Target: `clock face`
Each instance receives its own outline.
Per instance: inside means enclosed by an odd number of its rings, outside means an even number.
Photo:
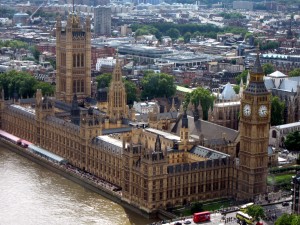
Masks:
[[[259,116],[262,117],[266,117],[268,113],[268,109],[267,106],[263,105],[261,105],[258,110]]]
[[[250,116],[251,114],[251,106],[248,104],[246,104],[243,109],[243,114],[246,116]]]

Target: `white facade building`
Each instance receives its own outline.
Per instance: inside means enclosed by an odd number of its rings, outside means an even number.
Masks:
[[[112,57],[108,57],[106,58],[99,58],[97,59],[96,68],[97,71],[100,71],[102,66],[105,65],[105,66],[109,66],[113,67],[116,63],[116,59],[115,59]]]
[[[270,128],[269,135],[269,143],[271,146],[275,146],[277,145],[281,147],[282,147],[286,137],[288,134],[296,131],[300,131],[300,122],[294,122],[296,123],[282,124],[284,125],[273,126]]]
[[[134,102],[133,107],[137,113],[146,114],[148,114],[150,112],[155,112],[153,111],[159,112],[159,104],[158,106],[157,102]]]

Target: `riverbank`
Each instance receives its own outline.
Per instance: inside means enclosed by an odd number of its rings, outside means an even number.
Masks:
[[[58,174],[94,192],[99,194],[112,201],[131,211],[140,215],[146,218],[161,218],[160,212],[156,212],[150,214],[144,211],[139,208],[129,204],[122,200],[122,194],[118,191],[113,191],[108,188],[112,187],[106,188],[102,183],[99,184],[97,180],[88,179],[88,176],[84,176],[76,170],[67,168],[66,166],[57,164],[53,162],[39,156],[31,152],[27,149],[0,138],[0,145],[6,148],[11,151],[16,153]]]

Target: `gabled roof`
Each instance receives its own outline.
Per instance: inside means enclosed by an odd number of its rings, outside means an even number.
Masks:
[[[287,79],[284,79],[281,83],[278,88],[279,89],[291,92],[293,92],[291,91],[295,92],[297,91],[297,87],[298,83],[299,82]]]
[[[235,99],[237,95],[234,90],[231,84],[228,82],[225,86],[221,94],[222,95],[218,97],[221,98],[225,100],[231,100]]]
[[[188,128],[189,126],[190,135],[198,136],[203,135],[205,140],[212,140],[217,141],[215,140],[223,139],[224,133],[226,136],[226,140],[233,142],[235,141],[238,136],[239,132],[235,130],[222,126],[203,120],[200,120],[194,121],[194,117],[188,116]],[[175,133],[180,136],[180,129],[182,125],[182,116],[180,116],[180,120],[179,118],[176,123],[171,130],[171,132]]]
[[[270,74],[269,73],[269,77],[276,78],[284,78],[288,76],[279,71],[276,71],[274,72]]]
[[[276,88],[274,81],[269,77],[266,77],[264,81],[265,85],[268,90],[275,88]]]

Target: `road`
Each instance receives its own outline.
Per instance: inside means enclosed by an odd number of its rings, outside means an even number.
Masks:
[[[287,206],[282,206],[281,202],[276,204],[272,205],[263,206],[265,213],[265,215],[270,219],[266,220],[262,220],[263,224],[266,225],[274,225],[274,221],[283,214],[286,213],[290,214],[291,212],[291,205]],[[234,225],[238,224],[235,219],[236,217],[236,210],[235,212],[227,213],[225,217],[220,214],[222,213],[212,213],[211,216],[211,220],[210,222],[202,223],[200,224],[211,225],[223,225],[227,224]],[[167,225],[176,225],[179,221],[182,225],[186,225],[183,222],[188,221],[192,222],[188,224],[195,225],[197,224],[193,222],[192,218],[188,218],[183,220],[184,219],[173,221],[174,222],[164,223]],[[156,224],[160,225],[160,222]]]

